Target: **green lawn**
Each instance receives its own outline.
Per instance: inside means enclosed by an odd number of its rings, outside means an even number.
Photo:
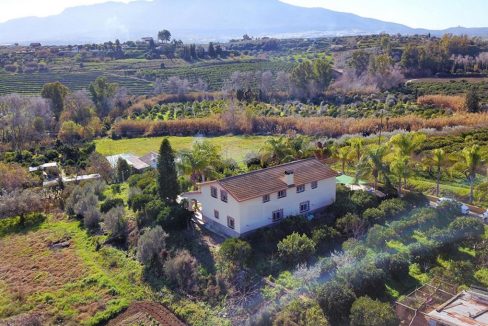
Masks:
[[[96,141],[97,151],[105,156],[123,153],[131,153],[142,156],[151,151],[158,151],[164,137],[158,137],[154,138],[140,138],[117,140],[107,139],[101,139]],[[231,158],[241,162],[246,154],[252,152],[257,152],[264,143],[270,137],[262,136],[224,136],[220,137],[207,138],[211,143],[220,146],[223,158]],[[168,137],[174,150],[178,151],[191,148],[192,144],[196,141],[204,138],[190,137]]]

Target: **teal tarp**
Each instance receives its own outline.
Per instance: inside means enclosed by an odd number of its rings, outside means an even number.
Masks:
[[[337,183],[345,185],[351,185],[358,184],[354,182],[354,177],[349,176],[345,175],[342,175],[338,177],[337,176],[336,181]],[[359,180],[359,184],[361,185],[365,185],[369,183],[368,182],[363,180]]]

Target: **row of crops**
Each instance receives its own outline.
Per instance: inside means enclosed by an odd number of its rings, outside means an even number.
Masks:
[[[74,91],[86,88],[99,76],[106,76],[110,82],[114,82],[126,88],[135,95],[142,95],[150,93],[154,87],[153,83],[143,79],[155,80],[159,78],[165,80],[172,76],[177,76],[188,80],[194,83],[201,79],[208,84],[209,90],[220,90],[225,80],[229,78],[232,73],[236,71],[246,72],[251,71],[271,71],[275,73],[279,71],[291,71],[293,64],[283,61],[271,61],[258,60],[254,61],[236,62],[228,61],[204,63],[159,69],[140,69],[137,77],[126,76],[126,69],[137,69],[142,66],[140,61],[134,61],[134,68],[129,61],[122,61],[118,67],[112,61],[110,64],[98,63],[83,71],[63,71],[54,69],[46,73],[22,74],[15,74],[0,72],[0,96],[11,93],[30,94],[39,94],[45,83],[60,81]],[[124,66],[125,70],[116,70]]]
[[[244,109],[250,111],[257,116],[278,117],[318,117],[323,116],[353,118],[362,118],[378,116],[378,112],[384,108],[384,115],[388,117],[393,117],[411,114],[417,115],[426,118],[432,118],[447,115],[445,110],[438,108],[425,107],[409,102],[405,103],[401,102],[389,106],[385,106],[381,103],[370,101],[345,105],[334,105],[330,104],[316,105],[292,101],[282,104],[251,103],[246,105]],[[202,118],[221,113],[227,109],[228,105],[225,100],[220,100],[210,101],[207,100],[184,103],[173,103],[157,105],[149,108],[134,110],[130,113],[130,119],[135,120],[161,120],[166,121],[187,118]]]
[[[463,79],[455,80],[444,80],[440,79],[435,81],[429,80],[420,80],[415,82],[409,83],[408,87],[419,95],[436,94],[453,95],[464,94],[473,88],[477,90],[478,96],[484,100],[488,99],[488,79],[470,80]]]
[[[221,90],[224,83],[235,71],[245,72],[270,71],[275,74],[279,71],[284,71],[289,72],[293,68],[294,64],[286,61],[267,61],[257,60],[259,61],[241,62],[240,61],[232,62],[227,61],[219,63],[195,65],[191,65],[182,67],[159,70],[144,70],[140,72],[141,76],[142,77],[154,80],[158,78],[164,80],[165,80],[172,76],[177,76],[184,79],[187,79],[194,84],[200,78],[208,84],[209,91]]]
[[[73,90],[79,90],[88,88],[91,82],[104,74],[100,72],[93,71],[84,73],[47,73],[25,74],[16,74],[0,73],[0,95],[15,93],[30,95],[39,94],[44,84],[58,81],[64,84]],[[125,87],[135,95],[141,95],[152,91],[153,87],[151,83],[135,79],[110,75],[106,75],[109,81],[116,83],[123,87]]]

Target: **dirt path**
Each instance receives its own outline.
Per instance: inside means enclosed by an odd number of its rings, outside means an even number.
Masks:
[[[155,321],[162,326],[183,326],[187,325],[177,318],[172,312],[162,305],[154,302],[136,302],[129,306],[127,310],[108,323],[109,326],[113,326],[132,325],[151,321]]]

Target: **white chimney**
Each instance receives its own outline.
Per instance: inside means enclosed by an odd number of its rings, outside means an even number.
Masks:
[[[294,181],[294,171],[292,170],[288,170],[284,172],[286,173],[285,174],[283,180],[287,185],[289,187],[294,186],[295,182]]]

